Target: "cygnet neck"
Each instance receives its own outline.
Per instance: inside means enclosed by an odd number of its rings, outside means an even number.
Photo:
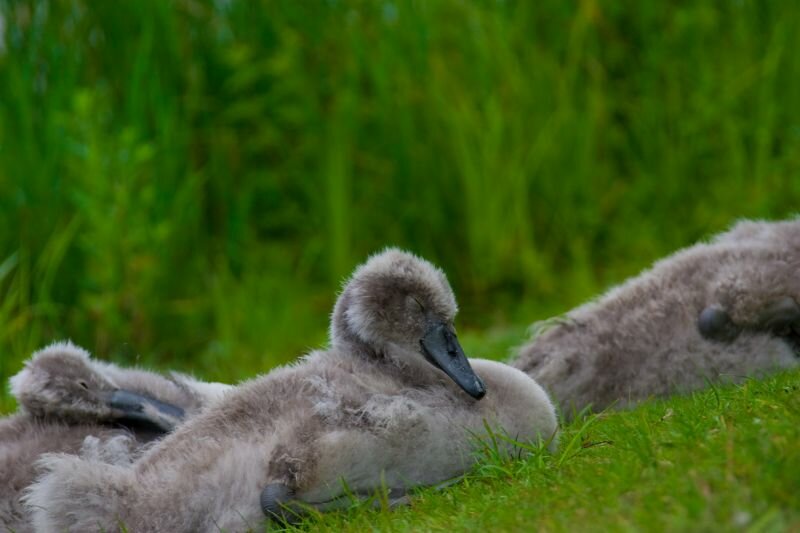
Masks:
[[[330,333],[330,341],[331,347],[342,353],[347,353],[372,359],[378,359],[382,358],[382,354],[376,348],[359,337],[356,333],[352,331],[347,321],[346,312],[351,305],[352,297],[349,291],[345,290],[340,296],[335,305],[331,320]]]

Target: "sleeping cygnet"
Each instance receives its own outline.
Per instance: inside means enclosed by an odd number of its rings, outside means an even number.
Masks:
[[[12,394],[17,399],[21,411],[37,417],[46,417],[72,423],[121,423],[139,428],[150,428],[158,432],[170,431],[186,417],[194,414],[202,407],[220,397],[230,386],[217,383],[203,383],[183,374],[173,373],[169,378],[153,372],[134,368],[123,368],[113,364],[92,359],[85,350],[68,342],[57,342],[35,353],[25,364],[24,368],[10,380]]]
[[[800,218],[781,222],[743,221],[707,243],[697,244],[659,261],[649,270],[551,322],[551,326],[524,346],[510,364],[526,372],[546,388],[568,417],[572,409],[624,407],[649,397],[701,389],[709,381],[737,381],[800,365]]]
[[[32,531],[29,513],[20,499],[25,488],[33,482],[37,474],[36,462],[42,454],[54,452],[76,454],[115,464],[129,463],[143,446],[170,430],[186,416],[194,413],[203,405],[212,401],[223,389],[215,384],[202,384],[184,376],[175,376],[169,379],[154,373],[135,369],[123,369],[110,364],[91,360],[86,351],[68,342],[58,342],[38,351],[26,362],[24,368],[10,380],[10,391],[19,404],[19,412],[0,420],[0,529],[19,532]]]
[[[27,499],[38,531],[118,530],[123,527],[131,531],[242,531],[259,527],[265,516],[290,521],[308,505],[321,510],[338,507],[349,494],[364,495],[384,486],[390,489],[390,498],[398,498],[409,488],[438,484],[463,474],[476,462],[475,450],[489,427],[510,437],[499,444],[513,449],[512,441],[549,440],[554,447],[557,426],[554,408],[543,390],[528,375],[500,363],[465,358],[452,325],[457,309],[454,295],[443,273],[425,260],[393,248],[374,256],[356,270],[339,297],[332,316],[330,348],[309,353],[297,363],[237,386],[149,449],[131,465],[119,465],[67,455],[50,455],[41,462],[48,473],[32,487]]]

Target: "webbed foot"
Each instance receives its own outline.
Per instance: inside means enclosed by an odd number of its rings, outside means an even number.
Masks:
[[[705,338],[716,341],[729,342],[735,339],[738,334],[745,329],[756,332],[767,332],[786,339],[800,357],[800,305],[791,297],[786,296],[769,302],[758,315],[754,324],[745,326],[734,323],[729,314],[717,304],[705,308],[698,317],[697,325],[700,332]]]
[[[698,328],[702,336],[710,340],[728,342],[734,340],[743,329],[733,322],[729,314],[724,310],[717,306],[708,306],[699,315],[697,323]]]
[[[260,502],[263,513],[269,518],[280,523],[289,524],[295,524],[302,520],[304,513],[301,505],[294,499],[295,495],[295,491],[288,486],[282,483],[272,483],[263,488],[260,498]]]

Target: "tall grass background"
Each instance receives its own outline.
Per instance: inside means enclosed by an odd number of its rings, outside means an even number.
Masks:
[[[133,0],[109,2],[0,0],[0,380],[5,381],[32,351],[55,339],[70,338],[104,359],[194,371],[208,379],[233,380],[266,370],[326,341],[327,316],[343,277],[370,253],[390,244],[408,248],[443,266],[456,290],[462,309],[459,328],[476,331],[509,324],[521,325],[565,310],[643,268],[662,255],[723,229],[740,217],[784,217],[800,211],[800,4],[790,0],[735,0],[618,3],[594,0],[268,1]]]

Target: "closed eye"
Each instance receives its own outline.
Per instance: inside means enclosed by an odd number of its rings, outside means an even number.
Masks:
[[[425,311],[425,307],[423,305],[416,297],[412,296],[412,299],[416,302],[420,309],[420,310],[424,312]]]

